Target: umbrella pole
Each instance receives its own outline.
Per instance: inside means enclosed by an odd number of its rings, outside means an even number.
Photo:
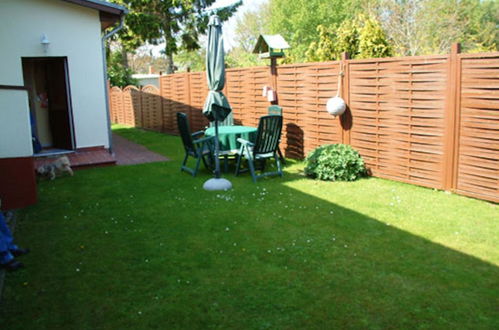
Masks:
[[[226,191],[232,188],[232,183],[228,180],[224,178],[221,178],[219,158],[219,151],[218,128],[218,122],[216,119],[215,124],[215,177],[208,180],[204,183],[203,188],[210,191],[217,191],[222,190]]]
[[[217,179],[221,177],[220,172],[219,150],[219,137],[218,124],[218,120],[215,120],[215,178],[217,178]]]

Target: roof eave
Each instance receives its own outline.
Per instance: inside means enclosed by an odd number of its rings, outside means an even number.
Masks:
[[[104,1],[100,0],[61,0],[63,1],[74,4],[89,8],[94,9],[99,11],[101,24],[101,29],[104,30],[119,21],[122,16],[128,14],[128,9],[122,6]]]

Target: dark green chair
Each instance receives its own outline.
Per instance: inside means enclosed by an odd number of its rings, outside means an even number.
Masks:
[[[282,116],[271,115],[261,117],[259,122],[256,139],[254,143],[240,138],[237,140],[242,144],[238,153],[235,176],[237,176],[241,172],[249,170],[253,180],[256,184],[257,179],[267,176],[280,175],[282,178],[283,174],[280,159],[278,155],[279,145],[283,121]],[[274,157],[277,170],[273,172],[265,172],[266,160]],[[247,159],[248,169],[241,170],[241,160],[244,156]],[[261,170],[261,174],[257,175],[255,170]]]
[[[181,166],[181,171],[189,172],[192,176],[196,176],[202,159],[204,166],[208,169],[212,169],[213,159],[213,152],[214,136],[198,138],[205,132],[199,131],[191,134],[186,113],[177,112],[177,120],[178,128],[185,150],[185,156]],[[189,156],[195,158],[196,160],[195,168],[193,169],[186,166]]]
[[[277,115],[282,116],[283,108],[278,105],[272,105],[268,107],[268,115]],[[279,157],[283,164],[286,164],[285,159],[279,147],[278,151]]]

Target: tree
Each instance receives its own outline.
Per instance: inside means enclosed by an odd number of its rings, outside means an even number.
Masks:
[[[335,28],[328,28],[322,24],[317,27],[317,31],[319,35],[319,42],[314,41],[310,44],[308,49],[306,52],[307,61],[312,62],[321,62],[325,61],[338,59],[337,48],[335,42],[337,41],[337,37],[334,33]]]
[[[228,67],[245,67],[267,65],[269,61],[260,59],[257,55],[252,53],[258,37],[262,34],[269,34],[269,28],[270,14],[268,2],[262,4],[255,9],[245,12],[243,16],[237,19],[235,31],[235,40],[237,41],[237,45],[229,51],[226,57],[226,62]]]
[[[181,50],[175,54],[174,59],[178,65],[180,71],[205,71],[206,51],[206,47],[201,48],[196,50],[191,51]]]
[[[248,52],[252,51],[260,34],[268,34],[270,29],[270,14],[269,3],[267,2],[260,5],[257,9],[248,11],[243,14],[243,16],[237,19],[235,31],[235,38],[242,49]]]
[[[311,43],[306,53],[308,61],[318,61],[339,60],[343,52],[348,52],[351,58],[375,58],[391,56],[392,50],[384,32],[381,28],[379,23],[375,18],[371,17],[367,18],[360,13],[355,19],[344,20],[339,26],[335,25],[328,27],[320,25],[316,28],[319,33],[319,41]]]
[[[200,48],[198,41],[200,35],[204,34],[207,28],[209,16],[213,13],[218,15],[222,21],[227,20],[237,9],[241,3],[240,1],[231,6],[207,11],[206,8],[213,4],[216,0],[113,0],[128,7],[130,11],[126,18],[126,28],[123,33],[130,35],[133,40],[146,41],[154,45],[164,42],[165,46],[164,53],[167,58],[167,73],[174,73],[174,64],[173,55],[177,53],[181,49],[189,51],[196,50]],[[121,39],[124,34],[120,34]]]
[[[110,81],[111,86],[124,87],[128,85],[137,85],[139,82],[131,77],[132,73],[131,69],[126,67],[122,65],[123,60],[122,57],[123,55],[121,51],[114,51],[109,54],[107,62],[108,68],[108,77]]]
[[[357,58],[374,58],[387,57],[392,56],[392,48],[387,39],[385,33],[382,29],[378,21],[372,17],[365,19],[363,15],[360,15],[357,20],[359,22],[363,21],[363,25],[360,30],[359,36],[358,49],[358,53]]]
[[[376,9],[377,15],[394,47],[395,54],[401,56],[412,56],[416,55],[448,53],[453,42],[460,42],[464,52],[473,51],[496,50],[499,42],[499,33],[497,27],[499,23],[499,2],[495,1],[469,0],[381,0]]]
[[[317,28],[320,24],[326,27],[337,26],[347,19],[353,19],[357,13],[362,11],[364,0],[330,0],[326,1],[322,0],[270,0],[269,4],[271,15],[270,32],[274,34],[280,34],[287,40],[291,47],[287,52],[288,56],[287,62],[301,62],[306,60],[306,51],[311,43],[320,41],[317,32]]]

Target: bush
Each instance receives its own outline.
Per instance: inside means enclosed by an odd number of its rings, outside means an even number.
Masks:
[[[342,144],[333,144],[329,145],[324,145],[317,148],[309,153],[305,160],[306,164],[305,169],[305,175],[322,180],[339,181],[353,181],[364,175],[366,171],[364,163],[359,153],[350,146]]]

